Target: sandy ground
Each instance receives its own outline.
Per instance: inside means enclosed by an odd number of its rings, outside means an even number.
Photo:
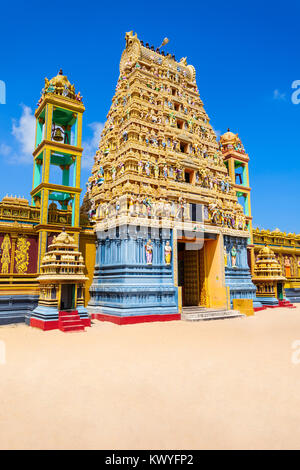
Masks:
[[[5,345],[6,363],[0,365],[0,448],[45,449],[220,449],[263,449],[300,449],[300,356],[292,345],[298,339],[300,351],[300,306],[295,309],[268,309],[248,318],[209,322],[171,322],[121,326],[95,321],[93,327],[82,333],[45,332],[22,325],[0,327],[0,347]]]

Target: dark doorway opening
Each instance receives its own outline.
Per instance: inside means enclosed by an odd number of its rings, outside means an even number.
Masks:
[[[200,274],[200,250],[196,248],[198,244],[178,242],[178,250],[177,254],[178,258],[178,286],[182,287],[182,302],[183,306],[199,306],[200,304],[201,289]]]
[[[60,310],[70,310],[74,309],[74,292],[75,288],[74,284],[63,284],[61,287],[61,301]]]
[[[283,300],[283,287],[282,283],[277,283],[277,295],[279,300]]]

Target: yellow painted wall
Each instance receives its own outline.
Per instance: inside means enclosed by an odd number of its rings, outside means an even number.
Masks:
[[[207,306],[211,308],[229,308],[228,301],[227,290],[225,284],[225,278],[223,252],[223,241],[221,236],[219,234],[217,240],[207,240],[204,247],[205,253],[205,271],[207,294]]]
[[[254,315],[253,302],[253,300],[251,299],[233,299],[233,308],[234,310],[238,310],[239,312],[248,316]]]
[[[86,281],[85,290],[85,304],[86,306],[90,298],[89,289],[92,283],[94,272],[95,261],[96,253],[96,244],[95,246],[96,237],[94,233],[86,232],[80,232],[80,237],[79,248],[84,258],[86,269],[86,276],[88,276],[88,280]]]

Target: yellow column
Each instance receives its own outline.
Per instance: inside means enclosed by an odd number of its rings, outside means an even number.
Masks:
[[[249,171],[248,164],[244,165],[246,166],[246,172],[247,186],[250,187],[249,176]]]
[[[44,150],[43,161],[43,177],[42,182],[48,183],[49,182],[50,164],[51,152],[49,148],[47,148]]]
[[[81,155],[76,157],[76,177],[75,184],[76,188],[80,188],[81,169]]]
[[[53,105],[48,103],[46,106],[45,119],[45,140],[51,140],[52,126],[53,109]]]
[[[14,272],[14,266],[15,254],[15,250],[17,235],[15,234],[11,234],[11,239],[12,243],[11,252],[10,271],[10,274],[13,274]]]
[[[78,286],[79,285],[75,284],[74,293],[74,309],[76,309],[77,305],[77,292]]]
[[[215,307],[226,308],[228,307],[227,292],[225,284],[224,250],[223,243],[223,236],[219,234],[217,240],[210,240],[205,243],[205,250],[204,254],[205,260],[205,273],[207,273],[207,278],[206,282],[207,287],[208,307]]]
[[[39,273],[40,271],[41,261],[44,255],[45,255],[47,242],[47,231],[43,230],[39,232],[39,250],[38,259],[37,272]]]
[[[235,184],[235,176],[234,159],[232,158],[231,157],[228,161],[228,163],[229,175],[231,179],[233,184]]]
[[[172,246],[173,254],[173,264],[174,282],[174,286],[178,287],[178,273],[177,248],[177,232],[175,228],[173,230],[173,248]]]
[[[74,226],[77,227],[79,226],[79,222],[80,202],[80,194],[75,194],[74,197],[75,209]]]
[[[41,216],[40,223],[43,224],[47,224],[48,222],[48,210],[49,194],[49,190],[47,189],[43,189],[42,192],[41,211]]]
[[[80,113],[78,113],[77,118],[77,141],[76,145],[79,147],[81,147],[82,143],[82,114]]]

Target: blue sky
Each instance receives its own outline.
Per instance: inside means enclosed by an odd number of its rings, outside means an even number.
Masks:
[[[0,79],[6,83],[6,104],[0,104],[0,199],[7,193],[29,196],[32,182],[32,166],[31,151],[34,120],[32,115],[44,84],[44,77],[52,78],[61,68],[83,96],[86,108],[83,133],[85,148],[85,159],[81,184],[83,188],[90,173],[88,166],[97,144],[99,132],[108,112],[118,76],[119,61],[125,43],[124,36],[126,31],[135,30],[139,38],[157,47],[166,35],[171,41],[164,49],[180,58],[187,55],[188,63],[195,65],[197,82],[201,98],[215,130],[224,133],[228,127],[239,134],[250,157],[250,182],[252,189],[252,210],[255,226],[272,229],[278,227],[283,231],[300,233],[299,200],[300,163],[299,140],[300,106],[292,103],[292,81],[300,79],[299,60],[299,26],[300,4],[296,1],[218,1],[194,1],[186,3],[176,0],[159,3],[138,1],[90,2],[59,2],[55,0],[45,4],[41,2],[2,2],[0,13]]]

